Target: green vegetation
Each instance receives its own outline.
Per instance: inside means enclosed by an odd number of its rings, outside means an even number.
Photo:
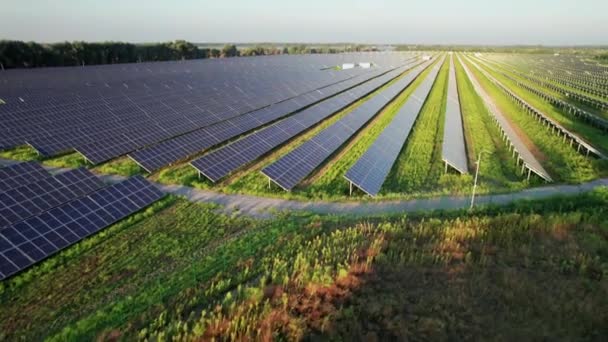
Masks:
[[[562,138],[554,134],[522,109],[477,69],[465,59],[465,63],[469,64],[469,69],[473,72],[500,109],[511,121],[523,140],[556,181],[575,182],[583,182],[600,176],[603,172],[599,164],[578,153],[567,144],[563,142]]]
[[[40,160],[41,158],[35,150],[31,146],[27,145],[23,145],[9,150],[0,151],[0,158],[6,159],[23,161]]]
[[[608,273],[608,228],[605,218],[608,213],[608,188],[575,197],[518,203],[506,208],[490,208],[472,212],[440,212],[427,214],[361,219],[307,215],[281,215],[272,220],[255,220],[217,213],[213,207],[168,197],[147,210],[73,246],[28,271],[0,284],[0,340],[108,340],[237,339],[246,340],[314,338],[351,340],[363,337],[385,339],[468,339],[483,340],[528,338],[549,339],[599,339],[607,334],[608,298],[604,295]]]
[[[492,118],[492,114],[487,110],[482,100],[477,93],[459,61],[455,60],[456,75],[464,128],[470,171],[476,167],[476,161],[480,153],[482,153],[482,161],[480,167],[479,189],[482,193],[503,188],[514,190],[523,188],[525,184],[521,177],[517,175],[517,171],[511,155],[501,138],[501,133]],[[472,184],[472,176],[464,176],[468,178]]]
[[[136,44],[120,42],[85,42],[81,41],[46,44],[31,42],[0,40],[0,63],[5,68],[40,67],[57,66],[73,66],[99,64],[132,63],[146,61],[162,61],[201,58],[208,58],[213,53],[208,49],[201,49],[191,43],[181,40],[171,42],[147,44]]]
[[[144,173],[143,171],[134,161],[127,157],[124,156],[100,165],[93,168],[93,171],[99,173],[120,175],[128,177]]]
[[[383,194],[392,193],[409,193],[427,190],[434,190],[444,171],[443,163],[441,159],[442,142],[445,119],[445,114],[449,69],[449,56],[442,67],[426,100],[424,105],[421,109],[413,130],[387,178],[382,190]]]

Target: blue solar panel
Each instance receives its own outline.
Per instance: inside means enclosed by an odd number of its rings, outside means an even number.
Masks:
[[[285,190],[291,190],[299,183],[316,169],[345,143],[389,103],[417,78],[431,63],[430,61],[418,66],[402,78],[377,94],[350,113],[322,131],[311,139],[272,164],[263,169],[262,173]]]
[[[309,106],[380,75],[387,70],[370,72],[332,85],[261,109],[248,114],[244,117],[235,118],[179,136],[156,145],[131,153],[129,156],[147,171],[152,172],[170,164],[187,158],[192,155],[245,133],[253,129],[280,119]],[[311,107],[309,111],[323,112],[322,103]]]
[[[0,193],[0,228],[13,224],[27,218],[38,214],[59,205],[83,196],[96,190],[104,186],[102,182],[88,170],[81,168],[82,169],[71,170],[57,175],[53,177],[47,177],[37,181]]]
[[[412,129],[427,97],[430,92],[444,60],[444,58],[434,66],[424,80],[409,97],[405,104],[401,107],[399,111],[374,142],[368,149],[346,173],[345,178],[358,187],[370,195],[374,196],[378,194],[382,186]]]
[[[0,168],[0,192],[2,192],[46,178],[51,176],[39,163],[33,162],[24,162]]]
[[[450,67],[448,83],[448,88],[444,130],[444,135],[442,145],[442,157],[445,162],[461,173],[468,173],[468,166],[466,149],[464,137],[464,133],[456,76],[453,57],[450,57]]]
[[[200,174],[215,182],[242,166],[248,164],[289,140],[298,134],[318,123],[382,86],[398,76],[406,70],[408,66],[403,66],[372,80],[357,86],[347,91],[306,109],[241,139],[191,162],[192,166],[198,170]],[[290,135],[285,129],[290,130]]]
[[[66,203],[20,222],[0,230],[0,280],[4,279],[87,237],[151,204],[161,198],[164,194],[143,178],[138,176],[93,192],[88,196]]]
[[[143,147],[263,108],[316,90],[373,71],[358,68],[350,70],[322,70],[322,65],[339,64],[347,58],[358,58],[388,62],[410,58],[403,54],[365,54],[348,55],[270,56],[256,58],[137,64],[116,66],[91,66],[82,68],[42,68],[34,70],[10,70],[1,74],[4,86],[0,91],[0,96],[6,103],[0,107],[0,148],[4,149],[28,143],[46,156],[73,150],[81,151],[91,162],[98,163]],[[300,98],[292,102],[293,107],[304,105],[311,98]],[[105,140],[105,145],[97,144]]]

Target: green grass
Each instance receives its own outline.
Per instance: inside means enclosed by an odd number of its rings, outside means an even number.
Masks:
[[[439,73],[429,94],[420,112],[412,132],[389,174],[382,189],[382,194],[420,192],[436,190],[439,180],[443,176],[444,169],[441,155],[447,95],[448,75],[450,64],[447,58]]]
[[[520,128],[525,135],[524,140],[528,139],[533,146],[528,146],[533,149],[537,148],[543,155],[537,155],[538,159],[557,182],[564,182],[575,183],[582,182],[597,178],[603,174],[601,163],[598,163],[589,159],[578,153],[568,145],[563,143],[563,139],[554,134],[528,114],[512,101],[495,85],[470,63],[466,61],[470,69],[476,76],[482,85],[494,100],[496,104],[515,126]]]
[[[121,157],[94,167],[87,163],[83,157],[76,152],[70,153],[55,157],[47,158],[41,157],[30,145],[24,145],[8,150],[0,151],[0,158],[23,161],[38,161],[44,165],[61,168],[73,168],[86,167],[91,168],[95,172],[107,174],[113,174],[125,176],[130,176],[142,174],[142,170],[137,164],[127,157]]]
[[[31,146],[27,145],[22,145],[24,146],[19,146],[8,150],[0,151],[0,158],[13,160],[24,161],[40,160],[41,158],[35,150]]]
[[[599,339],[607,333],[608,298],[604,295],[608,270],[608,247],[606,217],[608,213],[608,188],[576,197],[517,203],[508,207],[482,209],[469,213],[462,211],[362,219],[308,215],[283,215],[271,220],[255,220],[217,213],[214,207],[168,197],[148,209],[68,249],[24,273],[0,284],[0,340],[107,340],[239,339],[243,340],[312,338],[349,340],[373,336],[380,339],[462,339],[485,340],[526,338],[553,339]]]
[[[492,115],[486,108],[482,100],[477,93],[459,61],[455,60],[456,75],[458,83],[458,89],[461,108],[470,170],[474,171],[476,160],[480,152],[484,151],[482,157],[479,176],[479,192],[488,192],[505,188],[513,190],[520,189],[526,185],[518,174],[512,158],[501,137],[500,131],[492,119]],[[472,176],[463,176],[462,179],[468,179],[468,184],[472,184]]]
[[[143,174],[143,170],[132,160],[125,156],[110,161],[94,167],[92,170],[99,173],[120,175],[128,177],[140,174]]]

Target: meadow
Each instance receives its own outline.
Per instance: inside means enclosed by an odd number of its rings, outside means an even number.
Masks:
[[[362,218],[300,214],[281,214],[270,220],[255,220],[216,212],[214,207],[171,197],[65,250],[58,255],[0,284],[0,340],[87,340],[298,339],[349,339],[362,337],[381,339],[514,339],[518,338],[561,339],[596,339],[605,336],[608,304],[605,294],[608,272],[608,228],[607,224],[608,192],[606,188],[576,197],[519,202],[506,207],[491,207],[474,211],[439,212]]]

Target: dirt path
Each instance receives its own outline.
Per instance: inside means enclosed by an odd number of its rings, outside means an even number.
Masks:
[[[241,214],[261,218],[269,217],[278,211],[302,211],[322,214],[355,215],[359,216],[404,213],[442,209],[449,210],[469,208],[470,202],[470,196],[446,196],[434,198],[393,201],[373,202],[327,202],[321,201],[309,202],[261,197],[249,195],[224,194],[177,185],[166,185],[155,183],[162,190],[169,193],[186,197],[189,201],[211,203],[221,205],[223,211],[229,213],[237,211]],[[529,199],[541,199],[561,195],[575,195],[591,191],[596,188],[608,185],[608,178],[604,178],[578,185],[553,185],[523,190],[515,193],[477,196],[475,200],[476,204],[480,206],[492,204],[497,205],[505,205],[518,200]],[[126,177],[111,175],[98,175],[105,181],[109,183],[115,183],[126,179]],[[0,166],[13,164],[19,162],[0,159]],[[45,166],[50,172],[59,172],[67,169],[54,168]]]

